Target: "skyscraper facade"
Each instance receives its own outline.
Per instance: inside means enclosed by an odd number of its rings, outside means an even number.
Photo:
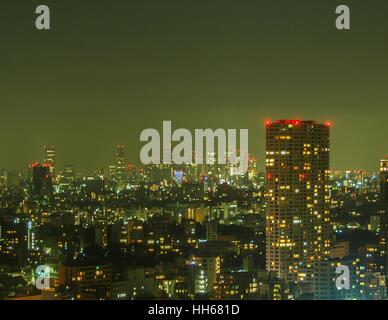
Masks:
[[[44,161],[43,163],[49,166],[49,169],[51,177],[55,178],[55,154],[56,154],[55,150],[55,146],[49,145],[45,145],[44,148],[45,158],[44,156]]]
[[[120,191],[124,188],[127,178],[125,161],[124,152],[124,145],[117,145],[116,152],[116,168],[115,173],[116,177],[117,187]]]
[[[50,175],[50,169],[51,167],[47,164],[39,165],[38,163],[34,163],[33,165],[32,163],[32,183],[33,193],[34,195],[39,197],[50,196],[52,192],[52,179]]]
[[[387,276],[388,264],[387,250],[388,242],[388,157],[381,160],[380,163],[379,188],[380,186],[380,206],[379,210],[380,218],[380,239],[381,251],[380,255],[382,259],[382,262],[380,266],[382,272]]]
[[[266,215],[266,265],[267,271],[276,273],[279,279],[284,280],[289,283],[304,283],[311,286],[314,266],[315,263],[329,256],[331,243],[331,226],[329,212],[329,141],[330,123],[320,124],[314,121],[288,120],[279,120],[274,122],[266,121],[266,198],[267,202]]]

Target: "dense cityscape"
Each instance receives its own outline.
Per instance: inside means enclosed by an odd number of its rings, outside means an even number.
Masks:
[[[26,166],[26,170],[0,169],[0,299],[33,300],[71,300],[100,299],[105,300],[162,299],[256,300],[380,300],[386,298],[386,250],[388,231],[388,158],[376,159],[375,173],[355,168],[343,171],[333,170],[330,166],[330,131],[333,124],[298,120],[266,120],[264,124],[266,132],[265,164],[260,163],[253,155],[249,156],[248,171],[236,175],[233,164],[217,164],[216,153],[212,153],[204,164],[160,164],[136,165],[127,163],[125,145],[111,147],[112,164],[89,175],[82,174],[75,164],[57,165],[56,151],[60,146],[42,145],[41,158]],[[341,265],[349,268],[350,287],[340,290],[336,285],[336,267]],[[39,266],[45,266],[49,284],[42,288],[36,285],[40,276]]]

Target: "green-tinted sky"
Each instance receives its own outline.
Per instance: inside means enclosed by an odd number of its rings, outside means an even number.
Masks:
[[[388,152],[388,2],[384,0],[352,1],[308,0],[156,0],[52,1],[2,0],[0,8],[0,67],[1,148],[0,167],[23,169],[29,162],[42,159],[42,144],[56,144],[58,163],[71,162],[81,169],[90,170],[101,167],[113,161],[115,144],[125,144],[128,162],[138,162],[140,149],[139,134],[142,129],[150,127],[160,128],[163,120],[172,120],[174,127],[203,128],[249,128],[250,149],[263,163],[264,137],[263,118],[291,118],[332,120],[332,167],[376,169],[379,159]],[[334,26],[336,6],[344,3],[351,7],[351,31],[337,31]],[[50,5],[52,31],[35,30],[35,7],[39,4]]]

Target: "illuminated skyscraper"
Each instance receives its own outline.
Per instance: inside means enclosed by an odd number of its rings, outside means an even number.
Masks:
[[[49,145],[45,145],[44,148],[45,155],[43,163],[49,166],[50,168],[50,173],[52,177],[55,177],[55,146]]]
[[[275,122],[266,121],[266,197],[267,201],[266,222],[266,265],[267,271],[275,272],[279,278],[288,282],[297,282],[302,284],[311,285],[314,263],[328,257],[331,244],[331,228],[329,212],[329,139],[330,123],[319,124],[314,121],[288,120],[280,120]]]
[[[380,214],[380,234],[381,256],[383,259],[381,266],[381,270],[387,277],[388,263],[387,249],[388,245],[388,186],[388,157],[380,161],[380,208],[379,212]]]
[[[115,172],[117,185],[117,188],[121,190],[125,187],[126,180],[126,168],[124,154],[124,145],[117,145],[116,154],[116,168]]]
[[[75,177],[74,165],[67,163],[65,163],[63,171],[61,177],[60,175],[59,184],[62,192],[63,191],[70,191],[71,188],[74,181]]]

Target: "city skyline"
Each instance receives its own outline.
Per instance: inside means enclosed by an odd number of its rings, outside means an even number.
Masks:
[[[219,0],[203,1],[181,0],[66,0],[2,0],[0,26],[1,47],[0,98],[1,117],[0,139],[0,300],[145,300],[144,315],[191,315],[237,316],[241,300],[259,301],[282,300],[388,300],[388,135],[387,114],[388,92],[388,0],[313,1],[309,0]],[[181,300],[194,306],[191,310],[178,306]]]
[[[23,300],[135,300],[139,299],[272,300],[386,300],[386,276],[388,159],[379,160],[380,170],[378,175],[361,171],[335,172],[331,175],[329,170],[331,122],[323,122],[289,119],[273,121],[266,120],[266,172],[260,172],[256,160],[249,156],[247,172],[236,174],[234,162],[218,163],[214,152],[205,164],[162,164],[126,167],[124,145],[116,145],[115,163],[91,176],[77,174],[74,166],[67,164],[63,171],[57,168],[57,147],[46,144],[42,150],[43,161],[30,166],[28,175],[23,177],[13,172],[0,171],[0,283],[4,287],[0,299]],[[341,288],[337,280],[342,278]]]
[[[42,144],[38,150],[34,150],[34,154],[39,154],[34,158],[30,158],[28,162],[25,162],[23,167],[16,167],[11,165],[10,167],[0,166],[0,169],[11,170],[15,170],[23,173],[32,164],[37,162],[40,163],[48,163],[51,161],[47,161],[46,147],[50,147],[54,148],[54,154],[56,166],[59,170],[63,170],[66,164],[74,165],[81,174],[91,174],[95,171],[112,165],[116,161],[115,157],[116,149],[119,145],[123,148],[124,152],[123,160],[126,165],[135,165],[137,166],[142,164],[139,155],[137,160],[133,161],[127,160],[134,158],[127,151],[128,149],[126,144],[115,144],[110,148],[106,148],[105,151],[110,154],[105,158],[109,158],[106,163],[103,163],[99,166],[94,166],[87,168],[81,167],[74,161],[70,161],[61,151],[60,146],[46,144]],[[388,158],[388,150],[387,153],[373,160],[375,163],[371,170],[366,167],[353,167],[347,166],[343,168],[333,167],[332,162],[332,156],[330,163],[330,171],[351,171],[364,170],[370,173],[379,173],[379,166],[375,164],[380,160]],[[265,147],[260,155],[251,153],[249,148],[249,154],[257,159],[260,171],[265,172]],[[266,119],[261,121],[262,130],[265,135],[265,129],[268,123],[272,123],[272,119]],[[292,121],[315,121],[317,120],[299,119],[295,119]],[[325,121],[325,123],[329,123],[331,128],[333,125],[333,121]],[[283,117],[276,120],[276,121],[280,121],[279,119],[286,119]],[[138,149],[140,154],[141,145]],[[59,157],[55,156],[57,155],[59,149]],[[332,139],[330,143],[333,143]]]

